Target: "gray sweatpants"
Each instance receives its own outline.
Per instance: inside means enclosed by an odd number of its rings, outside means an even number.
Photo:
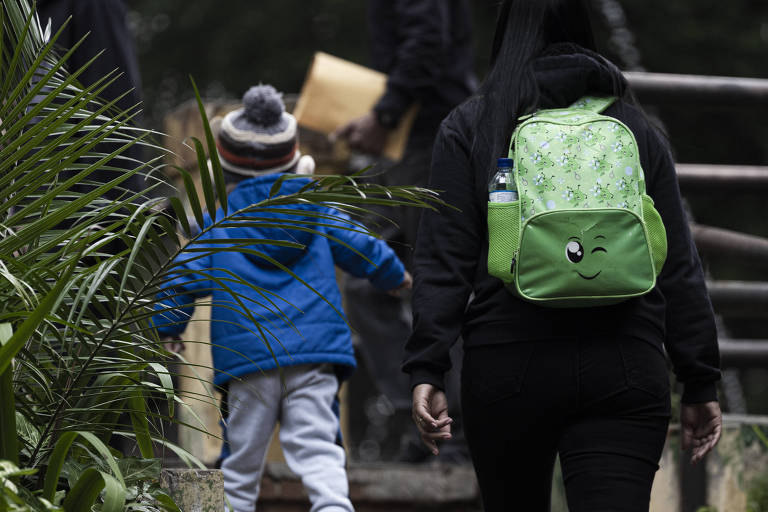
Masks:
[[[352,512],[353,508],[348,496],[348,484],[345,466],[345,451],[336,441],[340,427],[339,420],[331,407],[340,386],[330,364],[283,367],[286,389],[282,388],[278,369],[249,375],[240,380],[234,380],[229,383],[227,435],[232,453],[222,463],[225,491],[234,512],[254,512],[268,445],[276,423],[280,422],[279,438],[287,464],[300,477],[312,503],[311,512]]]

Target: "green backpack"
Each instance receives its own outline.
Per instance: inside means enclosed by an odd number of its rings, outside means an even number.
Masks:
[[[540,305],[556,307],[582,307],[614,304],[651,291],[666,258],[667,246],[665,228],[651,198],[647,195],[635,137],[623,122],[600,114],[616,99],[585,97],[568,108],[543,110],[521,118],[510,143],[509,157],[513,159],[519,201],[488,204],[489,253],[488,268],[490,274],[502,280],[515,295]]]

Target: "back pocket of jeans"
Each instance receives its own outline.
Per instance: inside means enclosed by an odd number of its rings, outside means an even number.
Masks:
[[[525,377],[534,346],[534,342],[514,342],[502,344],[467,348],[462,371],[462,387],[465,395],[482,404],[491,404],[519,394],[524,388]]]
[[[630,387],[644,391],[658,398],[666,396],[670,390],[669,374],[665,356],[662,350],[651,343],[635,337],[625,337],[619,343],[625,368],[627,383]]]

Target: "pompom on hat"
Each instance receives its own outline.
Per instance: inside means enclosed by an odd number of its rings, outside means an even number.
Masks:
[[[222,167],[227,171],[242,176],[257,176],[277,172],[287,171],[297,167],[299,173],[311,173],[314,169],[314,161],[309,157],[302,157],[298,149],[297,124],[295,117],[286,112],[281,93],[269,85],[259,85],[250,88],[243,96],[243,107],[228,113],[222,120],[216,131],[216,143]]]

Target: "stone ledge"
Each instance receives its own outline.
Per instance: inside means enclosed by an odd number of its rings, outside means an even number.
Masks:
[[[470,512],[481,509],[479,505],[479,490],[473,469],[470,465],[431,465],[353,464],[347,469],[350,483],[350,498],[358,512],[385,510],[409,511],[438,510],[449,512]],[[261,512],[289,512],[295,510],[307,510],[309,503],[299,478],[283,463],[268,463],[263,477],[258,509]]]
[[[350,485],[350,496],[357,512],[390,511],[415,512],[419,511],[470,512],[480,511],[479,500],[479,490],[472,467],[468,465],[432,465],[354,464],[348,470]],[[224,499],[222,473],[218,470],[180,469],[163,469],[160,483],[176,501],[183,512],[222,512]],[[309,507],[309,502],[300,480],[284,463],[271,462],[266,465],[257,510],[261,512],[306,512]]]
[[[161,473],[161,486],[166,489],[179,507],[184,512],[222,512],[224,508],[224,496],[223,477],[220,470],[180,469],[163,469]]]

